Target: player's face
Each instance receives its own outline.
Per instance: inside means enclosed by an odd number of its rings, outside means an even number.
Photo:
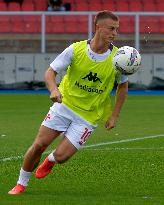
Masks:
[[[113,41],[117,35],[118,34],[119,22],[120,21],[115,21],[109,18],[105,19],[104,19],[98,22],[96,26],[97,26],[97,31],[102,41],[107,42],[105,43],[109,43]]]

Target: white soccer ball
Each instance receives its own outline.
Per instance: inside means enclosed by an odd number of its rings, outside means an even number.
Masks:
[[[126,75],[130,75],[135,73],[136,72],[137,72],[141,65],[141,56],[138,51],[134,48],[129,46],[124,46],[120,48],[119,48],[114,55],[112,62],[115,68],[123,74]]]

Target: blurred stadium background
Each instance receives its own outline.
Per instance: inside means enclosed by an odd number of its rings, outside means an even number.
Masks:
[[[142,56],[142,69],[134,75],[129,77],[129,89],[164,89],[164,4],[164,0],[104,0],[65,0],[64,3],[70,3],[71,7],[71,11],[59,12],[51,12],[47,11],[47,0],[23,0],[22,4],[13,1],[7,4],[2,0],[0,0],[0,89],[41,89],[45,88],[43,77],[45,71],[54,58],[69,45],[74,42],[84,39],[91,38],[94,32],[93,21],[96,12],[102,10],[111,10],[120,16],[120,26],[119,35],[114,44],[119,47],[125,45],[134,46],[139,50]],[[58,81],[59,83],[64,73],[58,75]]]
[[[163,132],[164,112],[163,106],[164,88],[164,0],[63,0],[71,5],[71,11],[61,12],[47,12],[47,0],[24,0],[21,5],[13,1],[5,5],[4,0],[0,0],[0,116],[0,176],[1,182],[0,205],[29,205],[33,204],[48,205],[52,204],[83,205],[87,204],[116,205],[140,205],[138,204],[164,205],[164,136]],[[39,126],[51,105],[47,98],[43,76],[45,71],[54,58],[69,45],[76,41],[89,38],[94,34],[93,19],[97,11],[106,9],[113,11],[121,18],[119,35],[115,42],[118,47],[125,45],[134,46],[139,50],[142,56],[142,69],[135,74],[129,77],[129,86],[131,90],[125,105],[117,127],[109,132],[103,129],[105,124],[101,124],[88,142],[88,146],[81,150],[70,162],[56,168],[52,174],[44,180],[38,181],[33,175],[26,193],[18,197],[11,197],[6,194],[15,184],[22,161],[22,157],[26,150],[30,146]],[[60,138],[48,148],[47,153],[55,147]],[[59,83],[64,73],[60,73],[58,77]],[[112,103],[116,99],[112,95]]]

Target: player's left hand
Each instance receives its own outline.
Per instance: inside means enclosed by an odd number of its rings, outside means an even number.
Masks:
[[[111,129],[115,128],[116,127],[117,119],[118,118],[112,117],[110,118],[109,119],[106,123],[105,125],[106,129],[110,130]]]

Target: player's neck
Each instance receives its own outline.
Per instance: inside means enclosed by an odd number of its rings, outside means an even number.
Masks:
[[[91,41],[90,44],[91,50],[96,53],[101,54],[107,52],[107,51],[109,48],[109,44],[107,44],[99,40],[94,37]]]

